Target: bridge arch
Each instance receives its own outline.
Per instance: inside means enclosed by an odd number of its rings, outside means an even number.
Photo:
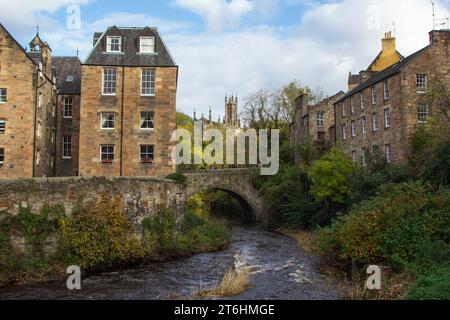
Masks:
[[[253,187],[252,178],[254,173],[254,169],[226,169],[224,170],[216,170],[194,171],[183,172],[187,178],[186,189],[186,200],[198,193],[205,192],[210,190],[215,191],[222,191],[234,197],[252,216],[254,222],[260,221],[262,217],[262,203],[257,190]]]

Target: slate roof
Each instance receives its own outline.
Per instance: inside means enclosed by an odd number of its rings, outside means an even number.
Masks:
[[[57,81],[57,87],[62,94],[75,95],[81,95],[81,62],[78,57],[53,57],[52,64],[55,69],[56,73]],[[73,77],[73,82],[67,81],[67,77]]]
[[[405,58],[396,64],[386,69],[375,74],[352,90],[350,91],[341,98],[335,102],[335,104],[339,103],[348,98],[386,79],[391,77],[396,74],[400,72],[410,63],[417,57],[427,50],[431,46],[428,46]]]
[[[99,37],[100,33],[94,33],[94,39],[100,37],[98,39],[83,65],[117,66],[140,67],[176,67],[175,62],[157,29],[148,27],[140,28],[123,28],[114,26],[109,28]],[[139,53],[139,38],[142,36],[151,36],[155,37],[155,50],[156,54],[143,54]],[[122,36],[122,53],[106,53],[107,36]]]

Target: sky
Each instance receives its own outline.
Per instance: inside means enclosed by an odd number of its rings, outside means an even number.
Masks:
[[[398,49],[405,57],[429,44],[428,32],[433,28],[431,0],[192,0],[14,0],[0,0],[0,21],[25,48],[39,27],[41,37],[50,44],[54,55],[75,55],[78,48],[80,58],[83,62],[92,47],[92,36],[94,32],[100,32],[113,25],[124,27],[149,26],[158,28],[180,68],[177,99],[177,109],[191,115],[196,108],[198,114],[208,114],[208,108],[212,106],[214,119],[224,114],[224,94],[234,94],[240,98],[240,108],[248,95],[261,89],[274,90],[291,81],[295,80],[316,90],[321,89],[327,95],[332,95],[341,90],[346,90],[348,73],[366,69],[381,49],[381,39],[386,31],[395,31]],[[435,0],[437,18],[450,18],[450,0]]]

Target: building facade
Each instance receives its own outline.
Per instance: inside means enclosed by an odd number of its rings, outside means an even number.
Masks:
[[[94,47],[82,67],[79,155],[79,173],[83,176],[150,176],[163,177],[175,170],[171,158],[172,146],[170,140],[176,125],[176,98],[178,74],[178,68],[156,28],[124,28],[110,27],[103,33],[95,33],[94,38]]]
[[[56,112],[56,80],[52,65],[52,51],[48,44],[42,41],[38,33],[30,43],[30,52],[25,50],[0,23],[0,161],[0,179],[10,179],[55,176]]]
[[[79,173],[79,142],[80,120],[81,84],[81,62],[78,57],[53,57],[53,64],[57,78],[57,86],[58,90],[57,99],[56,140],[56,176],[77,176]]]
[[[374,74],[351,90],[335,103],[336,125],[336,139],[346,153],[356,162],[366,165],[368,152],[372,152],[384,155],[388,162],[401,162],[407,160],[410,154],[410,139],[420,125],[427,122],[427,117],[432,111],[427,103],[427,94],[434,82],[438,80],[450,83],[450,53],[449,49],[450,37],[450,30],[439,30],[430,32],[430,45],[390,66]]]
[[[301,94],[296,100],[296,107],[294,116],[294,120],[290,127],[290,137],[292,144],[294,147],[294,156],[296,164],[300,162],[300,158],[297,146],[307,139],[311,139],[321,147],[328,147],[334,144],[334,125],[335,121],[334,108],[334,102],[344,95],[342,91],[330,97],[329,97],[314,105],[308,104],[309,98],[307,93]]]

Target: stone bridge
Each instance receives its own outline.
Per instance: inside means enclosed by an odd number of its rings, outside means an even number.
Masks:
[[[213,190],[222,191],[229,194],[239,201],[252,216],[254,221],[260,221],[262,213],[262,200],[260,199],[258,191],[253,186],[252,177],[256,169],[252,168],[245,168],[243,169],[206,170],[192,171],[186,171],[182,172],[187,178],[186,192],[185,197],[186,200],[197,193]]]

